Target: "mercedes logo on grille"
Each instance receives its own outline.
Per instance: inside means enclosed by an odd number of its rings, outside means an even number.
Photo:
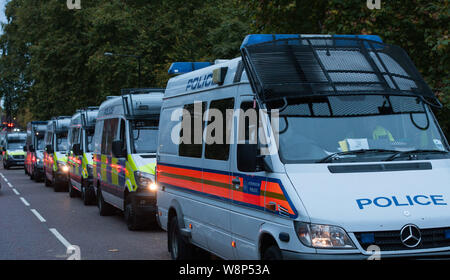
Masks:
[[[421,234],[420,229],[416,226],[412,224],[409,224],[404,226],[401,230],[400,235],[401,242],[406,246],[410,248],[414,248],[418,246],[420,244],[421,240]]]

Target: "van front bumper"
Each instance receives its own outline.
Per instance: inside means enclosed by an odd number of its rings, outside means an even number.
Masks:
[[[157,211],[156,202],[156,196],[147,192],[136,192],[131,195],[131,202],[138,216],[144,216],[155,215]]]
[[[302,253],[290,251],[282,250],[283,259],[288,260],[362,260],[381,259],[379,260],[388,259],[445,259],[450,260],[450,251],[445,251],[421,253],[409,253],[389,254],[381,252],[380,256],[372,255],[365,255],[360,253],[338,254],[318,254]]]
[[[35,172],[34,176],[39,179],[43,179],[45,175],[44,170],[44,169],[43,165],[35,165],[34,168],[34,174]]]
[[[59,171],[55,173],[55,183],[58,184],[64,184],[68,183],[69,176],[68,178],[68,173],[60,171]]]
[[[6,165],[11,167],[12,166],[24,166],[24,160],[26,159],[15,159],[10,156],[6,161],[5,159],[5,163]]]

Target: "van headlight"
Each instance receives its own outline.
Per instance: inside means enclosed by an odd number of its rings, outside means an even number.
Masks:
[[[67,164],[63,162],[57,162],[58,169],[65,173],[67,173],[69,170],[69,168]]]
[[[295,227],[299,240],[306,246],[321,249],[348,249],[355,248],[353,243],[344,229],[336,226],[327,225],[311,224],[300,222],[295,222]]]
[[[139,191],[146,190],[152,191],[156,191],[157,187],[155,181],[155,175],[144,172],[139,171],[135,171],[134,174],[135,180]]]

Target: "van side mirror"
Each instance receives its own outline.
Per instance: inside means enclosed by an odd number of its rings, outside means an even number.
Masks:
[[[115,157],[120,158],[126,157],[126,151],[123,151],[122,146],[123,148],[123,141],[119,140],[116,140],[112,142],[112,152]]]
[[[245,144],[238,144],[237,151],[237,161],[239,170],[245,172],[255,172],[262,170],[261,158],[262,159],[258,153],[258,144],[250,144],[247,140]]]
[[[72,149],[74,154],[78,156],[82,155],[81,145],[79,144],[74,144]]]
[[[51,145],[46,145],[46,148],[45,149],[47,153],[53,153],[54,152],[53,149]]]
[[[23,151],[26,152],[28,151],[26,144],[24,147],[23,145]]]

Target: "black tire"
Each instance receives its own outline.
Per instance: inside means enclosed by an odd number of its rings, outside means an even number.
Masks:
[[[113,214],[114,213],[114,209],[113,206],[112,206],[106,202],[105,202],[103,198],[101,189],[99,189],[98,192],[98,204],[99,212],[100,216],[109,216]]]
[[[69,190],[69,188],[68,183],[65,184],[61,182],[56,182],[56,178],[55,174],[53,174],[52,179],[52,185],[54,189],[54,192],[64,192]]]
[[[69,190],[69,197],[71,198],[78,197],[80,194],[73,186],[71,182],[71,179],[69,178],[68,186]]]
[[[277,245],[273,245],[269,247],[263,252],[262,260],[281,260],[283,259],[281,251]]]
[[[145,225],[141,218],[137,215],[135,210],[132,204],[132,201],[129,195],[126,200],[124,212],[124,216],[127,226],[130,231],[134,231],[142,229],[146,226]]]
[[[173,260],[187,260],[192,259],[193,251],[193,246],[189,243],[182,237],[179,226],[177,216],[173,216],[170,221],[168,232],[167,231],[168,237],[169,251]]]
[[[52,181],[48,180],[46,173],[44,171],[44,176],[45,186],[47,187],[51,187],[51,182]]]
[[[33,176],[33,180],[36,182],[40,182],[40,179],[38,175],[37,175],[35,170],[34,169]]]
[[[35,176],[35,173],[33,168],[33,172],[28,174],[30,179],[30,180],[34,180]],[[25,169],[26,171],[26,168]]]
[[[84,187],[84,183],[82,181],[81,188],[80,196],[82,200],[84,205],[86,206],[94,204],[93,193],[92,191],[87,191],[85,185]]]

